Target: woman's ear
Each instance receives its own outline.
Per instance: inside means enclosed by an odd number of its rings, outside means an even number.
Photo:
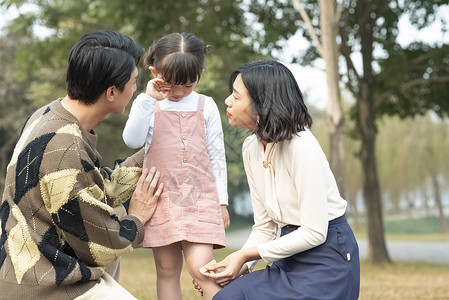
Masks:
[[[157,73],[155,67],[154,66],[150,66],[149,69],[155,78],[157,77]]]

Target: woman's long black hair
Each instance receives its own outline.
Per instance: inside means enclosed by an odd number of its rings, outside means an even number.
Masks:
[[[279,142],[285,140],[290,140],[293,136],[304,130],[306,126],[310,128],[312,125],[312,119],[304,102],[301,91],[291,71],[281,63],[270,60],[262,60],[245,64],[231,74],[230,83],[231,90],[236,77],[240,74],[243,82],[248,92],[251,99],[251,108],[254,114],[259,117],[255,132],[261,139],[267,142]]]

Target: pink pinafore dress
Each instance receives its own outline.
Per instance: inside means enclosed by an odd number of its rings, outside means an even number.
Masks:
[[[180,241],[213,244],[215,249],[225,247],[225,233],[221,211],[206,142],[204,118],[203,112],[205,100],[205,95],[200,95],[198,100],[197,111],[165,111],[160,109],[159,102],[155,105],[154,126],[152,141],[144,159],[144,167],[150,168],[155,167],[161,173],[160,182],[164,182],[164,189],[158,201],[157,207],[153,216],[145,225],[145,237],[141,247],[156,247],[165,246]]]

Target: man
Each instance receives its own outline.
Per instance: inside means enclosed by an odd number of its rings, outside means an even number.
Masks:
[[[142,170],[143,149],[125,160],[116,163],[114,170],[100,167],[100,156],[96,149],[97,136],[93,128],[110,113],[122,114],[136,89],[137,64],[143,52],[142,48],[130,38],[112,31],[96,31],[85,35],[71,50],[67,75],[67,96],[37,110],[26,122],[7,169],[5,188],[0,209],[1,236],[0,241],[0,299],[135,299],[108,274],[117,275],[118,258],[142,241],[144,234],[143,225],[153,214],[163,186],[157,187],[159,173],[154,170]],[[122,203],[130,198],[129,215],[125,214]]]

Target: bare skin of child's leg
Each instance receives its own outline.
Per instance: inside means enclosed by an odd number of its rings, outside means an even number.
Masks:
[[[182,298],[180,282],[180,276],[183,264],[183,259],[181,247],[181,243],[177,242],[163,247],[154,247],[153,250],[157,274],[157,294],[159,300],[181,300]]]
[[[200,267],[201,267],[210,262],[213,258],[213,245],[209,244],[190,243],[183,240],[182,245],[187,268],[194,281],[202,288],[203,294],[204,299],[208,300],[213,298],[213,296],[222,288],[212,280],[202,275],[199,271]]]

